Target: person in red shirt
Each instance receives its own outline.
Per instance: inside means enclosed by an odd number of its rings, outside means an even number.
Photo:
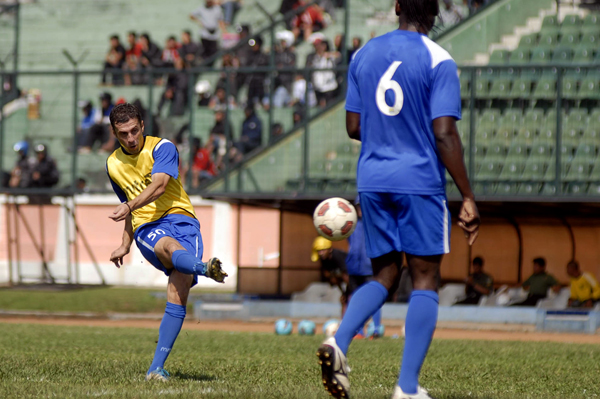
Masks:
[[[210,143],[205,147],[202,146],[202,142],[200,138],[196,137],[193,139],[192,150],[195,154],[191,170],[192,170],[192,187],[197,188],[200,182],[213,178],[217,173],[216,168],[211,156],[212,152],[211,144]]]
[[[129,46],[125,53],[125,69],[131,72],[124,75],[125,85],[140,85],[146,83],[142,73],[135,73],[140,71],[141,67],[140,61],[142,54],[142,44],[138,40],[136,32],[130,31],[127,39]]]
[[[292,31],[297,39],[301,34],[306,42],[313,32],[318,32],[326,27],[326,23],[323,17],[323,10],[317,5],[310,5],[305,10],[305,11],[295,17],[292,21]],[[300,0],[295,8],[303,7],[306,3]]]

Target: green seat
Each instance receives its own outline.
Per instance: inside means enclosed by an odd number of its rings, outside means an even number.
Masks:
[[[593,163],[597,156],[598,150],[598,146],[593,144],[587,143],[580,143],[575,152],[575,160],[579,160],[581,162]]]
[[[542,127],[544,119],[544,110],[537,108],[527,110],[523,118],[523,123],[519,131],[520,136],[524,131],[528,131],[535,135]]]
[[[510,98],[529,98],[531,93],[532,79],[524,77],[525,78],[519,78],[513,81],[510,93]]]
[[[547,47],[552,46],[556,46],[558,42],[559,33],[557,29],[556,31],[548,31],[540,35],[540,38],[538,44],[540,46],[545,46]],[[535,49],[532,50],[535,51]]]
[[[584,19],[581,28],[583,32],[600,32],[600,16],[596,13],[589,13]]]
[[[591,48],[584,46],[578,46],[574,51],[572,59],[571,58],[572,63],[577,64],[584,64],[591,63],[593,60],[593,52]]]
[[[529,158],[533,161],[547,163],[554,159],[553,155],[552,146],[548,143],[540,141],[535,141],[532,147],[531,153]]]
[[[556,80],[552,78],[541,78],[537,83],[535,88],[532,93],[532,98],[539,99],[556,99]]]
[[[493,98],[502,99],[511,98],[510,93],[511,80],[508,78],[497,78],[492,80],[491,86],[488,95],[489,98]]]
[[[530,60],[531,63],[540,64],[544,64],[550,62],[551,58],[551,54],[552,52],[551,48],[545,47],[536,47],[532,52]]]
[[[583,32],[580,41],[580,46],[584,46],[590,48],[594,49],[593,48],[598,46],[599,36],[599,32],[594,31],[592,32]]]
[[[497,162],[493,161],[484,161],[481,167],[476,174],[476,181],[493,181],[497,180],[503,167]]]
[[[527,147],[527,146],[520,143],[515,143],[510,146],[510,147],[507,154],[507,158],[509,158],[513,160],[513,161],[518,159],[522,161],[526,159],[528,154]]]
[[[564,98],[571,99],[577,98],[578,78],[571,76],[564,76],[562,82],[562,95]]]
[[[476,81],[475,88],[475,93],[477,98],[487,98],[489,93],[490,81],[490,80],[482,77],[478,77]]]
[[[593,99],[595,100],[600,99],[600,92],[598,86],[598,78],[594,76],[588,76],[581,81],[580,87],[577,96],[581,99]]]
[[[513,182],[521,180],[521,178],[525,165],[523,161],[515,159],[516,160],[507,161],[504,165],[500,174],[499,179],[502,181]]]
[[[496,135],[496,136],[508,141],[509,142],[513,140],[519,127],[520,127],[522,120],[522,115],[519,109],[508,109],[501,118]]]
[[[587,192],[586,190],[587,195],[596,196],[600,196],[600,184],[598,183],[591,183],[588,187]]]
[[[530,59],[530,50],[526,48],[521,48],[519,47],[510,54],[509,61],[510,64],[519,65],[524,65],[529,63]]]
[[[559,24],[558,20],[557,15],[549,15],[545,17],[544,18],[542,22],[541,31],[542,32],[548,32],[559,31]]]
[[[501,165],[503,164],[505,160],[507,155],[506,148],[506,144],[503,142],[494,141],[488,148],[485,157],[485,161],[492,161]]]
[[[562,22],[561,26],[561,30],[567,27],[578,27],[582,24],[582,20],[580,16],[576,14],[570,14],[565,16]]]
[[[559,47],[554,50],[554,51],[552,55],[552,62],[557,63],[563,63],[570,62],[572,58],[573,54],[573,50],[571,48],[565,47]]]
[[[518,193],[516,194],[523,195],[539,195],[542,185],[541,183],[521,183],[519,186]]]
[[[570,33],[565,33],[561,34],[559,41],[559,45],[564,46],[574,46],[578,44],[580,40],[580,36],[579,32],[575,33],[576,32],[568,32]]]
[[[531,34],[525,35],[521,37],[518,47],[522,49],[530,49],[536,46],[538,42],[538,35],[537,33],[533,33]]]
[[[554,181],[556,178],[556,164],[553,160],[553,162],[549,162],[546,169],[544,174],[543,181],[549,182],[550,181]]]
[[[470,98],[471,93],[470,91],[471,77],[469,72],[464,72],[466,73],[461,73],[460,78],[461,98],[465,99]]]
[[[600,125],[589,123],[585,125],[581,138],[581,142],[595,144],[600,142]]]
[[[490,56],[489,63],[490,64],[503,64],[507,63],[509,58],[510,52],[507,50],[494,50]]]
[[[584,160],[575,159],[573,162],[568,165],[568,169],[565,174],[564,180],[572,182],[573,181],[584,182],[589,180],[590,176],[590,172],[592,167],[592,163]]]
[[[498,110],[494,109],[486,109],[477,120],[476,125],[476,139],[479,145],[481,142],[478,140],[485,140],[489,141],[492,138],[500,119],[500,114]]]
[[[520,180],[527,181],[540,181],[543,179],[545,171],[545,163],[530,159],[527,160],[524,168],[523,173]]]

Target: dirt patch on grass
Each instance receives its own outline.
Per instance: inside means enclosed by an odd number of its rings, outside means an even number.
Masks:
[[[515,341],[555,342],[600,344],[600,335],[564,333],[538,332],[534,331],[530,328],[524,328],[520,331],[508,329],[500,331],[494,330],[488,325],[481,325],[481,329],[474,329],[472,325],[467,328],[448,328],[441,324],[436,331],[434,339],[476,340]],[[150,320],[144,319],[140,320],[130,319],[120,320],[98,319],[35,317],[1,317],[0,323],[34,324],[95,327],[102,328],[117,328],[121,327],[158,329],[161,320]],[[193,320],[187,320],[182,328],[186,330],[207,331],[252,332],[270,333],[274,331],[273,322],[264,320],[251,322],[231,320],[205,320],[201,321]],[[402,336],[402,325],[393,325],[386,327],[386,337],[395,335]],[[321,325],[317,324],[317,331],[320,331]]]

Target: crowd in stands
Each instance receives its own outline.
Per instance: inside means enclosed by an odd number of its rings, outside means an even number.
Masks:
[[[20,141],[15,144],[13,148],[18,155],[16,163],[10,173],[3,171],[3,187],[18,188],[50,188],[56,186],[59,181],[59,172],[55,160],[49,156],[46,144],[38,144],[34,146],[35,157],[30,157],[29,151],[30,145],[27,141]]]

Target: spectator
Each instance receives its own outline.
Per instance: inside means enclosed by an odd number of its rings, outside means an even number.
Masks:
[[[209,142],[207,145],[213,148],[213,157],[217,170],[222,170],[224,167],[224,157],[227,152],[228,143],[232,140],[229,139],[234,136],[234,132],[231,123],[226,118],[225,111],[215,111],[215,125],[211,128]]]
[[[201,139],[195,136],[192,141],[192,152],[194,155],[195,153],[191,170],[192,174],[192,187],[197,188],[199,184],[206,180],[212,179],[217,173],[211,154],[213,149],[209,146],[203,147]]]
[[[35,149],[37,160],[32,172],[32,187],[47,188],[55,186],[59,181],[59,172],[55,160],[48,155],[47,147],[43,144],[38,144]]]
[[[279,138],[279,137],[283,136],[284,132],[283,124],[279,123],[274,123],[271,130],[271,134],[270,141],[273,141]]]
[[[352,59],[352,57],[356,51],[362,47],[362,40],[360,37],[356,36],[352,38],[352,48],[348,49],[347,52],[347,60],[349,64]]]
[[[287,29],[292,29],[292,23],[294,19],[294,15],[287,15],[290,14],[294,10],[299,7],[299,0],[282,0],[279,11],[283,16],[287,16],[285,21]]]
[[[447,28],[455,25],[461,22],[464,17],[458,7],[454,4],[453,0],[443,0],[444,5],[440,8],[440,12],[439,17],[444,27]]]
[[[190,16],[191,19],[201,25],[200,35],[203,51],[202,56],[205,61],[218,52],[218,43],[220,36],[220,31],[226,31],[222,9],[212,0],[206,0],[205,5],[201,6],[194,10]],[[209,67],[213,65],[215,60],[213,60],[208,63]]]
[[[235,19],[236,14],[241,8],[241,0],[222,0],[221,5],[223,12],[223,20],[226,25],[232,25]]]
[[[262,101],[265,97],[265,89],[264,85],[266,76],[266,71],[260,71],[249,74],[248,78],[249,82],[247,103],[250,104],[262,103]],[[253,54],[251,62],[251,66],[259,68],[263,68],[269,65],[269,55],[262,53],[262,47],[263,41],[261,37],[257,37],[252,45]]]
[[[158,105],[157,112],[160,114],[164,105],[167,101],[170,102],[169,116],[179,116],[184,115],[188,105],[188,87],[189,77],[185,70],[185,62],[182,57],[177,56],[175,60],[175,66],[176,72],[168,75],[165,88]]]
[[[25,141],[20,141],[15,144],[13,148],[16,153],[17,151],[18,157],[17,162],[11,172],[8,186],[12,188],[26,188],[31,186],[32,182],[32,175],[34,167],[34,161],[28,158],[29,144]]]
[[[493,278],[487,273],[483,272],[484,260],[480,257],[475,257],[472,262],[472,272],[465,281],[466,285],[465,290],[466,298],[463,300],[456,303],[458,304],[478,304],[482,296],[489,295],[493,292]]]
[[[345,260],[347,256],[347,253],[337,249],[333,249],[331,241],[319,236],[314,240],[312,249],[311,258],[312,262],[320,261],[322,277],[322,279],[330,284],[330,286],[337,286],[341,292],[340,302],[343,304],[346,300],[346,287],[348,283],[348,275]]]
[[[145,129],[144,134],[150,136],[160,137],[160,127],[157,116],[150,113],[143,105],[140,99],[136,98],[132,103],[140,112]]]
[[[87,182],[84,178],[80,177],[76,180],[76,186],[75,188],[77,192],[82,193],[86,193],[90,191],[89,187],[87,186]]]
[[[296,55],[292,46],[294,41],[294,36],[292,32],[288,31],[282,31],[277,33],[276,37],[279,41],[275,48],[275,63],[278,70],[282,68],[296,68]],[[292,89],[292,85],[294,80],[294,71],[284,71],[279,73],[275,79],[275,91],[273,95],[273,106],[277,108],[283,107],[287,105],[291,102],[291,98],[290,94]]]
[[[313,4],[308,6],[303,12],[293,18],[292,23],[292,30],[297,40],[302,36],[306,42],[308,39],[314,32],[318,32],[324,29],[326,25],[323,15],[322,9],[318,6]],[[297,3],[297,8],[305,6],[306,3],[302,0]]]
[[[239,67],[239,63],[232,53],[225,53],[222,58],[222,71],[219,80],[216,86],[227,90],[227,85],[229,80],[230,104],[231,102],[234,107],[237,96],[238,75],[236,71]]]
[[[78,147],[85,146],[88,141],[89,135],[92,128],[96,121],[100,119],[99,115],[97,115],[98,111],[97,109],[94,109],[91,101],[85,101],[80,104],[82,112],[82,118],[80,124],[78,128]]]
[[[143,33],[140,38],[140,42],[142,46],[142,54],[141,63],[144,68],[156,67],[160,67],[161,63],[161,59],[162,53],[160,49],[150,38],[149,33]]]
[[[256,114],[254,106],[248,105],[244,111],[246,117],[242,124],[242,129],[240,139],[239,141],[233,144],[230,153],[230,159],[235,163],[240,162],[246,154],[261,146],[262,142],[262,123]]]
[[[180,58],[179,51],[179,45],[176,40],[175,36],[171,36],[167,39],[164,51],[163,49],[161,59],[162,63],[162,67],[167,68],[173,68],[175,65],[175,61]]]
[[[510,306],[536,306],[538,301],[546,298],[548,289],[552,288],[556,292],[560,291],[560,286],[557,280],[551,275],[546,272],[546,260],[540,257],[533,260],[534,273],[521,285],[524,289],[529,291],[528,296],[526,300],[512,305]]]
[[[120,42],[118,35],[114,35],[110,37],[110,44],[111,46],[106,56],[102,76],[102,84],[107,84],[107,76],[110,72],[113,85],[119,85],[123,84],[123,77],[122,72],[125,61],[126,52],[125,49]]]
[[[567,273],[570,277],[570,288],[571,294],[568,303],[568,307],[593,307],[596,302],[600,299],[600,285],[593,276],[589,273],[581,271],[578,262],[572,261],[567,264]]]
[[[235,57],[241,67],[245,67],[251,65],[251,60],[253,53],[252,47],[254,42],[251,42],[250,37],[250,27],[247,25],[242,25],[239,30],[239,43],[241,43],[240,47],[235,51]]]
[[[181,45],[179,51],[180,56],[184,58],[187,64],[193,67],[199,65],[201,60],[200,56],[201,50],[200,46],[192,40],[191,33],[189,30],[184,30],[181,35]]]
[[[228,101],[226,95],[226,90],[222,87],[218,87],[215,93],[211,98],[208,105],[208,108],[217,111],[225,111],[226,108],[233,109],[235,108],[235,101],[233,97],[234,96],[230,96]]]
[[[296,105],[305,106],[306,104],[307,96],[306,92],[307,88],[307,82],[302,74],[296,74],[294,82],[292,88],[291,105]],[[313,108],[317,103],[316,96],[312,87],[312,85],[309,85],[308,100],[308,105]]]
[[[293,118],[293,126],[295,127],[300,124],[301,124],[304,119],[304,110],[300,108],[300,110],[297,106],[295,110],[294,110],[292,118]]]
[[[326,70],[313,72],[312,79],[318,104],[320,107],[324,107],[334,98],[338,85],[335,72]],[[335,56],[327,52],[328,45],[327,41],[315,40],[316,54],[312,61],[311,67],[320,69],[333,68],[335,67]]]
[[[135,32],[129,32],[128,39],[129,49],[127,49],[124,67],[127,72],[124,76],[126,85],[141,85],[146,83],[144,75],[141,71],[142,69],[141,60],[143,49],[142,43],[138,40]]]
[[[84,145],[80,150],[81,153],[89,153],[97,142],[99,142],[101,147],[109,141],[110,137],[110,132],[109,128],[110,124],[109,117],[111,111],[114,106],[111,93],[103,92],[100,96],[101,108],[95,111],[95,118],[94,125],[90,128],[86,143]]]

